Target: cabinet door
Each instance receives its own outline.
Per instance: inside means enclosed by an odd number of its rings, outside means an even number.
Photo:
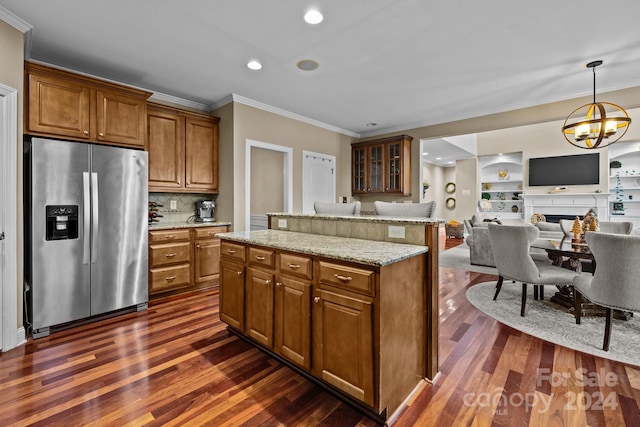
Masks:
[[[367,169],[366,162],[367,149],[363,147],[352,147],[352,194],[367,193],[366,173]]]
[[[219,315],[221,320],[230,326],[240,331],[244,331],[244,299],[245,295],[244,286],[244,266],[233,263],[230,263],[223,260],[220,267],[219,304]]]
[[[29,95],[28,106],[29,110],[28,129],[30,131],[83,139],[90,139],[90,91],[89,87],[66,80],[52,77],[29,74]]]
[[[142,148],[145,148],[146,118],[146,100],[110,92],[98,90],[96,91],[97,105],[96,103],[97,120],[97,141],[109,142]]]
[[[373,307],[371,302],[342,295],[333,292],[316,290],[313,297],[314,374],[335,387],[369,405],[374,406],[374,375],[373,366],[374,354],[373,325],[372,321]]]
[[[187,117],[186,120],[186,188],[205,192],[214,193],[218,193],[218,124],[212,121]]]
[[[246,290],[246,323],[245,333],[252,338],[261,344],[269,348],[273,348],[273,324],[274,292],[273,288],[274,284],[274,275],[269,272],[249,268],[247,269]]]
[[[385,145],[386,157],[386,173],[385,177],[386,181],[385,186],[385,192],[394,193],[398,193],[402,192],[403,188],[402,171],[403,173],[402,150],[402,145],[399,141],[398,143],[389,143]]]
[[[278,353],[289,360],[306,369],[310,369],[311,335],[311,287],[310,282],[291,279],[283,276],[276,285],[275,316],[275,348]]]
[[[367,147],[368,155],[368,192],[384,192],[384,159],[383,161],[384,153],[384,145],[375,145]]]
[[[169,111],[149,107],[147,115],[147,147],[148,155],[149,191],[164,191],[183,188],[185,176],[184,131],[184,118]]]
[[[196,284],[217,280],[220,272],[220,239],[212,239],[210,240],[195,241],[194,259],[195,273],[194,280]]]

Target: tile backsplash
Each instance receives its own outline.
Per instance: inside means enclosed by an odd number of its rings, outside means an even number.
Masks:
[[[148,198],[149,202],[155,202],[164,206],[158,208],[158,214],[163,215],[156,224],[172,222],[186,222],[189,220],[194,221],[196,212],[195,209],[195,202],[202,199],[212,200],[216,201],[216,195],[206,194],[172,193],[149,193]],[[170,201],[176,200],[176,210],[170,210]]]

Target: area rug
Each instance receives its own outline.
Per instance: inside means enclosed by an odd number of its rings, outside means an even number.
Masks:
[[[488,316],[502,323],[527,334],[576,350],[609,359],[640,366],[640,317],[637,313],[628,321],[614,319],[609,351],[602,351],[605,323],[604,317],[591,316],[582,318],[580,326],[576,324],[574,316],[547,299],[553,289],[546,287],[546,300],[534,300],[530,289],[525,318],[520,316],[521,293],[521,283],[504,283],[497,300],[493,301],[496,281],[475,284],[467,290],[466,297],[474,306]]]
[[[440,252],[439,255],[439,266],[455,268],[477,272],[497,275],[497,270],[493,267],[474,265],[470,264],[470,247],[465,243]]]

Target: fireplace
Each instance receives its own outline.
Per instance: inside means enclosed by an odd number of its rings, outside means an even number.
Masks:
[[[567,193],[545,194],[522,194],[521,196],[524,200],[524,220],[528,222],[534,213],[540,213],[544,215],[548,222],[559,222],[560,219],[574,219],[576,215],[581,218],[592,208],[600,220],[609,221],[609,193]]]

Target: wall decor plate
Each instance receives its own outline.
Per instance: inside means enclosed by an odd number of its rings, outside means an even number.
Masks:
[[[454,192],[455,192],[456,187],[455,183],[451,182],[450,182],[445,185],[445,191],[450,194]]]
[[[456,203],[455,198],[447,198],[445,202],[445,204],[448,209],[452,209],[455,208]]]
[[[484,211],[491,211],[492,206],[490,201],[486,199],[482,199],[480,202],[480,208]]]

